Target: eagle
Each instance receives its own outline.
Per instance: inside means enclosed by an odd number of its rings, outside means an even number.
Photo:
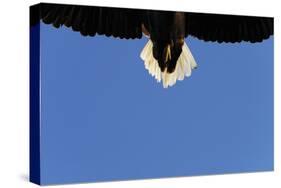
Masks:
[[[148,71],[158,82],[162,82],[164,88],[174,85],[177,80],[182,80],[186,77],[191,76],[192,70],[196,68],[197,64],[184,39],[190,36],[206,41],[222,43],[238,43],[242,41],[254,43],[263,41],[273,35],[273,18],[269,17],[259,17],[200,13],[152,10],[104,7],[77,5],[69,5],[59,4],[41,3],[30,7],[30,25],[33,26],[42,20],[44,24],[52,24],[55,28],[59,28],[63,25],[70,28],[74,31],[80,32],[82,36],[88,36],[103,35],[107,37],[111,37],[123,39],[140,39],[147,36],[148,40],[140,55],[145,67]]]

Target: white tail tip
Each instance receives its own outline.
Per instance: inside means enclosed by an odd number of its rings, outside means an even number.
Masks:
[[[162,79],[163,86],[164,88],[168,88],[169,86],[173,86],[176,82],[178,80],[182,80],[186,77],[190,77],[193,69],[197,67],[197,65],[188,47],[185,42],[182,48],[182,52],[179,58],[178,59],[175,70],[173,73],[168,73],[167,70],[165,72],[161,72],[161,70],[156,59],[153,56],[152,51],[153,45],[151,40],[149,40],[142,51],[140,55],[141,58],[144,62],[145,67],[152,76],[160,83]]]

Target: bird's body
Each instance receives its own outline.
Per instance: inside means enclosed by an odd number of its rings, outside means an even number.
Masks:
[[[163,85],[166,89],[166,87],[171,86],[175,84],[177,80],[183,80],[185,76],[191,76],[191,70],[197,66],[191,53],[189,49],[185,46],[185,51],[183,52],[184,41],[185,31],[185,14],[182,12],[174,12],[152,11],[147,11],[144,15],[146,17],[145,21],[142,26],[143,33],[147,35],[150,39],[141,54],[141,58],[145,61],[145,67],[153,77],[154,75],[158,82],[159,81],[163,80]],[[181,61],[178,59],[182,55]]]
[[[163,87],[173,86],[177,80],[183,80],[185,76],[187,77],[191,75],[191,70],[197,66],[197,65],[184,39],[190,35],[196,37],[201,40],[215,42],[231,42],[231,43],[244,41],[255,42],[260,42],[273,34],[273,18],[260,17],[238,16],[195,13],[191,13],[167,11],[146,10],[100,7],[72,5],[50,4],[44,3],[31,7],[30,21],[31,25],[37,24],[41,18],[44,23],[51,24],[57,28],[63,25],[70,27],[75,31],[79,31],[83,36],[95,36],[96,34],[128,39],[139,39],[144,35],[148,36],[149,40],[141,53],[141,57],[144,61],[145,67],[158,81],[163,81]]]
[[[174,12],[152,11],[147,11],[146,16],[147,18],[144,26],[149,33],[150,39],[153,44],[153,56],[158,62],[160,68],[162,72],[166,72],[170,73],[174,72],[177,61],[182,51],[182,47],[184,42],[185,28],[185,17],[184,13],[180,12]]]
[[[183,80],[185,76],[190,76],[192,71],[197,65],[189,49],[184,41],[185,25],[185,17],[184,13],[180,12],[147,11],[145,15],[146,17],[146,21],[143,25],[142,30],[150,39],[147,44],[144,48],[141,54],[141,58],[144,60],[145,67],[151,75],[155,77],[158,82],[162,80],[164,89],[175,84],[177,80]]]

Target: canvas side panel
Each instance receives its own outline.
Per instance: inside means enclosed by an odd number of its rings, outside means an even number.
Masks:
[[[40,184],[40,24],[39,20],[40,8],[40,4],[30,6],[30,118],[30,168],[29,173],[30,181],[37,184]]]

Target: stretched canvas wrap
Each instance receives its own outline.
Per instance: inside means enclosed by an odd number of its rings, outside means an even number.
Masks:
[[[184,12],[54,4],[42,3],[30,7],[30,181],[41,185],[142,179],[265,171],[273,171],[273,18]]]

